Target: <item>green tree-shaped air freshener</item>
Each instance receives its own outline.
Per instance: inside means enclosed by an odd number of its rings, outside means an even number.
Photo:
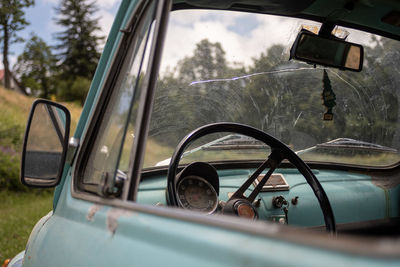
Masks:
[[[336,96],[333,91],[332,89],[330,80],[327,73],[325,69],[324,68],[323,77],[323,89],[322,96],[323,104],[327,109],[326,113],[324,113],[323,119],[326,120],[333,120],[333,114],[332,110],[335,105],[336,107]]]

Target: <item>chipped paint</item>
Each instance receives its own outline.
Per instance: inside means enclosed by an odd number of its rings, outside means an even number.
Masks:
[[[88,221],[93,221],[93,219],[95,215],[103,206],[104,205],[100,205],[96,204],[90,207],[86,218],[87,218]]]
[[[375,173],[371,174],[372,182],[375,185],[383,189],[389,189],[394,188],[399,185],[400,185],[400,176],[397,171],[392,171],[394,172],[387,172]]]
[[[118,227],[118,218],[122,216],[124,216],[128,217],[133,215],[133,212],[125,210],[126,209],[111,208],[107,213],[107,219],[106,224],[107,222],[107,228],[110,232],[113,236],[114,235]]]

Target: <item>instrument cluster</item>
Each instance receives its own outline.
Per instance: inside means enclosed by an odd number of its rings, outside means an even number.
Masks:
[[[209,214],[215,212],[218,206],[219,184],[219,180],[218,175],[214,167],[207,163],[201,162],[196,162],[189,165],[178,174],[176,178],[178,203],[182,208],[202,212]]]

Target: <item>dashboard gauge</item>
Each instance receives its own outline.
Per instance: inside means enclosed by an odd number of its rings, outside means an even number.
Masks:
[[[216,210],[218,203],[218,196],[213,186],[207,181],[205,179],[198,176],[191,175],[185,177],[180,180],[177,187],[178,199],[179,203],[182,207],[186,209],[208,213],[210,214]]]

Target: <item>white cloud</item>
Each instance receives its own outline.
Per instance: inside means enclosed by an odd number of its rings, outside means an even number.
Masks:
[[[96,3],[97,6],[101,8],[110,8],[114,7],[114,5],[121,2],[121,0],[97,0]],[[59,4],[61,0],[41,0],[41,2],[46,3],[55,4]]]
[[[168,66],[172,67],[176,65],[177,61],[187,56],[191,56],[196,44],[203,39],[207,39],[212,42],[220,42],[225,51],[228,62],[241,62],[248,66],[252,63],[252,58],[257,57],[271,46],[278,43],[287,47],[286,52],[288,52],[291,44],[304,21],[302,21],[274,16],[258,15],[250,21],[246,21],[249,15],[237,12],[205,11],[180,11],[172,13],[168,31],[161,69],[163,71]]]
[[[107,37],[109,33],[111,28],[117,11],[117,6],[118,8],[121,1],[122,0],[96,0],[96,4],[100,11],[96,12],[95,17],[99,19],[98,22],[101,29],[99,33],[100,36],[104,36]],[[104,39],[104,43],[102,45],[103,47],[105,43]]]
[[[55,33],[61,32],[65,29],[56,23],[56,18],[58,17],[58,13],[57,15],[56,12],[54,8],[51,8],[49,11],[49,17],[50,17],[48,25],[47,23],[47,28],[48,32]],[[57,0],[53,0],[51,1],[55,1]],[[46,0],[49,1],[51,0]]]
[[[17,61],[17,56],[15,55],[10,55],[8,56],[9,66],[9,67],[11,71],[14,65]],[[1,56],[0,69],[4,69],[3,60]]]
[[[98,16],[99,20],[98,20],[101,31],[100,35],[105,36],[107,36],[108,35],[111,28],[112,24],[114,20],[115,15],[103,9],[101,9],[96,15]]]
[[[115,6],[115,5],[120,3],[122,1],[120,0],[97,0],[96,3],[98,6],[98,7],[102,9],[107,8],[111,8]],[[55,1],[53,0],[47,0],[50,1]]]

